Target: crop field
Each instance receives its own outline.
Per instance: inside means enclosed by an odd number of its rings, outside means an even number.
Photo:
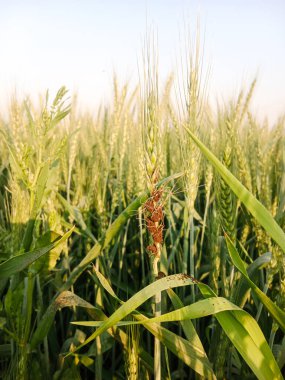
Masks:
[[[145,75],[136,89],[114,78],[112,103],[98,108],[97,117],[81,112],[65,87],[61,87],[53,100],[47,92],[37,106],[28,100],[12,100],[8,118],[0,117],[0,378],[5,380],[140,379],[281,379],[285,366],[285,212],[285,141],[284,118],[271,125],[261,121],[251,112],[250,103],[255,85],[255,81],[233,98],[213,109],[208,103],[197,49],[185,64],[185,77],[177,87],[171,76],[162,88],[158,82],[156,62],[151,51],[144,64]]]

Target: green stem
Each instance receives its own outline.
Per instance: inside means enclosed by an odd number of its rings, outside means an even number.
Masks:
[[[23,315],[25,316],[25,320],[24,325],[25,325],[24,334],[24,344],[27,344],[30,334],[31,324],[33,305],[33,300],[34,280],[34,276],[29,271],[27,279],[26,277],[25,280],[25,284],[26,282],[25,290],[26,294],[25,295],[25,301],[26,301],[23,308]]]
[[[28,342],[30,334],[31,326],[32,315],[33,305],[33,299],[34,279],[33,275],[29,272],[27,277],[25,278],[24,283],[25,288],[24,292],[24,296],[23,309],[18,311],[25,317],[23,320],[23,329],[21,333],[21,338],[18,344],[19,353],[19,357],[17,369],[17,378],[20,380],[24,380],[28,379]]]
[[[125,209],[111,225],[108,229],[103,239],[95,244],[78,266],[72,271],[67,280],[61,287],[53,298],[31,340],[31,348],[35,348],[44,338],[47,334],[52,324],[56,310],[55,302],[60,293],[70,288],[80,276],[87,267],[101,254],[102,250],[108,246],[121,229],[128,219],[136,213],[139,207],[143,205],[149,197],[149,191],[145,191],[142,195],[138,197]],[[159,181],[158,187],[182,176],[184,173],[178,173]]]
[[[19,348],[19,358],[17,364],[17,372],[16,376],[17,380],[28,380],[28,370],[27,363],[28,357],[27,346],[23,344]]]
[[[190,228],[190,275],[195,278],[195,263],[194,259],[195,251],[195,242],[194,225],[194,221],[192,213],[191,213],[189,222]],[[191,289],[192,303],[196,302],[195,301],[195,289],[194,285]]]
[[[154,342],[154,380],[161,380],[161,346],[160,341],[159,339],[155,337]],[[161,294],[159,291],[154,297],[154,316],[156,317],[161,315]],[[155,281],[158,275],[158,270],[159,256],[153,256],[152,261],[152,265],[153,277],[154,281]]]
[[[143,236],[143,232],[142,217],[143,219],[142,212],[142,208],[140,207],[138,211],[139,217],[139,221],[140,239],[140,255],[141,259],[142,275],[142,286],[145,286],[145,271],[144,254],[144,245]]]
[[[271,349],[272,350],[274,342],[275,336],[278,330],[278,325],[274,322],[273,322],[270,335],[269,341],[269,345]]]
[[[206,198],[206,202],[204,214],[203,221],[202,231],[201,238],[199,256],[196,264],[196,268],[200,268],[202,257],[203,246],[205,235],[206,227],[206,222],[208,214],[209,205],[210,201],[210,193],[208,193]]]
[[[95,341],[96,346],[96,350],[95,369],[95,379],[98,380],[102,380],[102,370],[103,364],[102,351],[101,338],[102,337],[98,336]],[[99,287],[96,293],[96,288],[95,289],[95,294],[96,294],[95,301],[95,305],[99,307],[103,307],[101,300],[102,297],[97,293],[101,291]],[[97,271],[99,271],[99,259],[97,259],[95,265]]]
[[[183,256],[182,269],[182,273],[183,273],[187,274],[188,268],[188,264],[189,247],[189,243],[190,225],[188,215],[188,210],[189,209],[185,208],[184,215],[184,231],[183,250]]]
[[[258,321],[259,319],[263,308],[263,304],[264,303],[260,302],[258,308],[257,313],[255,318],[258,323]],[[267,281],[264,286],[263,291],[263,292],[266,296],[269,286],[269,282]]]
[[[95,371],[95,379],[98,380],[102,380],[102,367],[103,363],[102,358],[102,350],[101,341],[101,337],[97,337],[95,341],[96,343],[96,352]]]

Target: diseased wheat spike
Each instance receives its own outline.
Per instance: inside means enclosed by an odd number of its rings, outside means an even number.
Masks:
[[[143,127],[142,134],[144,146],[144,163],[147,187],[150,194],[149,200],[145,203],[144,208],[146,216],[146,221],[148,230],[152,238],[152,243],[153,249],[150,251],[152,256],[157,256],[158,257],[154,260],[159,259],[162,240],[163,226],[163,210],[161,200],[162,192],[156,186],[160,176],[161,158],[161,140],[159,122],[160,124],[159,113],[158,86],[157,81],[157,58],[154,49],[150,51],[150,46],[148,46],[147,56],[146,79],[145,98],[143,112]]]
[[[151,261],[153,282],[157,279],[159,272],[159,266],[161,251],[163,240],[164,217],[162,199],[162,190],[156,187],[160,174],[161,140],[159,126],[159,112],[158,89],[157,66],[157,57],[154,47],[150,51],[150,44],[147,48],[146,75],[146,86],[144,94],[143,113],[143,129],[144,155],[145,170],[147,186],[151,197],[144,203],[145,219],[150,237],[150,244],[147,248]],[[154,344],[154,376],[155,380],[161,380],[161,348],[159,339],[155,337]],[[155,316],[161,315],[161,293],[157,293],[154,297],[154,312]]]

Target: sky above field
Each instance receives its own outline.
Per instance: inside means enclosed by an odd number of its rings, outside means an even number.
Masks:
[[[62,84],[71,90],[71,94],[77,92],[80,106],[92,111],[101,101],[108,102],[112,88],[113,73],[116,72],[121,83],[127,80],[134,84],[138,79],[138,68],[142,61],[142,50],[146,33],[150,26],[158,35],[159,69],[162,82],[171,71],[179,70],[179,61],[186,56],[183,48],[189,29],[193,38],[198,17],[204,45],[204,68],[211,67],[208,93],[213,104],[216,99],[221,103],[236,95],[242,87],[248,86],[257,75],[258,81],[252,108],[260,120],[267,115],[272,124],[285,110],[285,0],[206,0],[202,1],[170,0],[46,0],[0,0],[0,110],[4,111],[8,98],[15,92],[22,98],[26,93],[33,96],[44,92],[48,87],[53,94]]]

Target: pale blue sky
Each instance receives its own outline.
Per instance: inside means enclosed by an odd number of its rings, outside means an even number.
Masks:
[[[185,37],[185,23],[195,32],[195,24],[198,16],[203,30],[205,30],[205,49],[204,66],[211,65],[210,91],[211,99],[226,99],[237,94],[243,84],[249,84],[258,73],[258,84],[254,99],[253,108],[260,118],[268,115],[271,122],[285,112],[285,1],[279,0],[204,0],[199,1],[183,0],[117,0],[45,0],[0,0],[0,109],[4,109],[8,97],[16,88],[21,97],[24,93],[35,95],[49,88],[53,92],[63,84],[73,92],[78,91],[81,106],[93,109],[101,100],[107,101],[111,90],[113,71],[116,71],[120,80],[136,81],[138,76],[138,61],[141,61],[143,43],[146,33],[146,22],[157,30],[161,78],[165,78],[171,70],[175,71],[177,62],[183,54],[179,35]]]

